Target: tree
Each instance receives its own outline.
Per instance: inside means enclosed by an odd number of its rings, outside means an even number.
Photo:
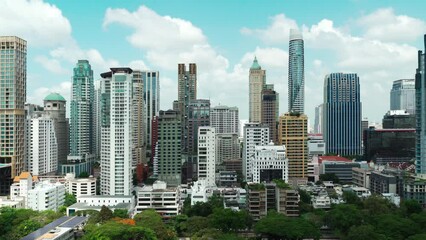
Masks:
[[[167,227],[163,222],[161,217],[156,211],[152,209],[149,209],[135,215],[134,220],[136,221],[136,225],[139,226],[152,229],[156,234],[157,238],[160,240],[173,239],[176,237],[176,233],[172,230],[168,228]]]
[[[360,198],[354,192],[350,191],[343,191],[343,199],[345,202],[345,203],[354,205],[358,207],[362,207],[362,202]]]
[[[219,229],[226,233],[231,231],[235,232],[242,229],[245,229],[251,226],[251,218],[249,214],[245,211],[234,211],[231,209],[224,209],[216,208],[213,213],[208,217],[211,223],[212,227]]]
[[[335,173],[328,173],[324,174],[320,174],[319,178],[321,182],[328,181],[332,181],[334,183],[339,183],[339,179]]]
[[[403,200],[400,207],[402,213],[406,216],[410,216],[412,214],[417,213],[421,213],[423,210],[422,206],[420,205],[418,201],[414,200]]]
[[[413,235],[407,238],[407,240],[422,240],[426,239],[426,235],[424,232],[423,234],[419,234]]]
[[[371,215],[388,214],[392,212],[396,209],[396,206],[383,197],[376,195],[372,195],[366,199],[362,202],[363,206],[363,210],[367,211],[368,214]]]
[[[133,186],[138,186],[138,181],[136,172],[134,172],[132,176],[132,180]]]
[[[109,221],[105,223],[98,226],[90,224],[85,227],[86,234],[83,236],[83,240],[99,240],[97,239],[106,240],[137,239],[151,240],[155,240],[157,239],[153,230],[139,226],[134,226],[113,221]]]
[[[79,178],[88,178],[90,176],[88,172],[81,172],[78,177]]]
[[[68,207],[72,205],[77,202],[76,198],[73,194],[66,192],[65,197],[65,199],[64,206]]]
[[[115,217],[122,218],[129,218],[129,215],[127,209],[115,209],[113,213],[114,218]]]
[[[352,226],[349,230],[347,237],[343,239],[352,240],[367,240],[365,239],[372,240],[385,240],[387,239],[385,235],[376,232],[373,226],[369,225],[362,225],[358,226]]]
[[[101,209],[98,216],[98,222],[102,223],[107,221],[111,219],[112,217],[113,219],[113,214],[111,210],[107,207],[104,204],[101,208]]]
[[[330,227],[334,228],[336,230],[341,233],[346,234],[350,227],[360,225],[362,222],[362,215],[355,205],[349,204],[340,204],[330,211],[328,215],[328,218],[330,222]]]
[[[420,226],[416,223],[410,219],[402,217],[396,214],[383,214],[375,217],[375,222],[376,232],[383,234],[389,239],[405,239],[412,235],[421,233]]]
[[[43,225],[39,222],[32,219],[29,219],[22,222],[22,223],[17,226],[17,232],[19,236],[23,237],[42,227]]]
[[[209,228],[210,226],[209,219],[205,217],[197,216],[192,216],[194,217],[189,217],[187,221],[184,226],[185,226],[185,236],[192,236],[196,233],[203,229]]]

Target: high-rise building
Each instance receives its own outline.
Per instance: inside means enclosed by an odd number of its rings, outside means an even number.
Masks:
[[[174,108],[178,107],[179,111],[182,116],[181,119],[183,128],[182,135],[182,154],[188,154],[189,142],[188,136],[189,132],[189,121],[188,117],[189,113],[190,102],[197,99],[197,68],[195,63],[189,63],[189,71],[186,70],[185,64],[178,64],[178,102],[175,104],[174,102]]]
[[[411,114],[415,114],[415,83],[414,79],[402,79],[398,80],[394,80],[392,88],[390,92],[390,110],[405,110],[409,113]]]
[[[9,187],[12,182],[11,180],[25,170],[24,155],[24,141],[25,115],[24,106],[26,99],[26,65],[27,45],[26,41],[15,36],[0,36],[0,65],[1,63],[0,80],[1,84],[0,89],[0,98],[2,99],[0,105],[0,123],[1,127],[0,138],[0,194],[5,194],[9,192]]]
[[[415,84],[416,108],[415,106],[416,114],[416,159],[415,163],[416,167],[416,174],[426,174],[426,54],[419,50],[418,53],[418,68],[416,69]],[[424,37],[425,50],[426,48],[426,34]]]
[[[102,73],[101,92],[101,163],[101,195],[130,195],[132,191],[131,183],[132,173],[131,171],[132,167],[133,123],[132,119],[134,116],[132,112],[134,110],[132,106],[133,100],[133,70],[130,68],[111,68],[109,72]]]
[[[141,71],[142,75],[143,83],[144,90],[143,97],[145,101],[145,120],[146,128],[145,126],[146,136],[146,144],[151,147],[152,144],[151,140],[152,128],[152,120],[154,116],[158,116],[160,108],[160,94],[159,71]]]
[[[155,155],[156,162],[153,163],[157,165],[158,179],[164,181],[169,185],[174,186],[181,184],[181,167],[182,163],[181,146],[181,138],[182,134],[181,121],[181,114],[177,111],[170,110],[166,111],[160,111],[158,119],[158,139],[156,149],[156,157]]]
[[[248,182],[252,182],[252,164],[251,160],[255,153],[255,147],[260,145],[261,146],[266,146],[269,142],[269,128],[267,125],[259,123],[248,123],[244,126],[243,161],[243,171],[244,179]]]
[[[362,116],[360,97],[360,89],[359,78],[356,73],[332,73],[327,75],[326,74],[324,85],[324,130],[323,134],[326,145],[326,152],[347,156],[348,155],[361,155],[361,114]]]
[[[321,104],[315,107],[314,131],[315,134],[322,134],[322,129],[323,111],[323,104]]]
[[[251,158],[252,163],[253,167],[252,172],[252,181],[256,183],[271,182],[275,179],[281,179],[288,183],[288,160],[286,157],[286,149],[284,145],[278,146],[274,146],[272,142],[266,146],[255,146],[255,153]]]
[[[277,128],[278,126],[279,96],[277,92],[273,90],[266,89],[262,91],[261,114],[261,123],[266,124],[269,128],[269,140],[274,142],[275,143],[279,142],[278,141]]]
[[[261,123],[261,113],[262,91],[265,87],[266,83],[266,71],[262,69],[258,62],[255,56],[252,66],[250,67],[249,78],[249,122],[254,123]]]
[[[239,112],[237,107],[219,106],[217,106],[210,109],[210,126],[214,127],[216,132],[216,134],[226,133],[237,134],[239,133]]]
[[[183,137],[188,138],[188,147],[187,147],[189,155],[197,155],[198,127],[206,126],[210,126],[210,100],[202,99],[197,99],[190,101],[188,115],[188,135]]]
[[[76,176],[83,172],[91,172],[92,163],[95,157],[94,152],[94,147],[95,143],[94,138],[94,110],[94,92],[93,71],[88,60],[79,60],[73,70],[71,99],[69,143],[69,154],[67,164],[62,164],[62,173],[74,172]]]
[[[58,93],[52,93],[44,98],[44,108],[43,115],[53,120],[55,135],[56,135],[58,150],[58,158],[57,156],[58,163],[65,163],[67,159],[67,156],[69,152],[68,133],[68,124],[69,126],[68,120],[66,117],[66,102],[65,98]]]
[[[304,43],[302,34],[296,29],[290,29],[289,53],[288,76],[288,112],[295,112],[304,113],[304,83],[305,79],[304,74]]]
[[[224,133],[216,133],[216,165],[220,165],[224,164],[225,161],[229,161],[240,159],[240,146],[238,134]]]
[[[94,122],[93,126],[94,130],[94,154],[96,159],[100,159],[101,143],[101,93],[101,80],[98,80],[94,82],[94,111],[93,109],[94,115]]]
[[[131,112],[133,124],[132,122],[132,166],[134,167],[139,164],[147,163],[146,158],[146,131],[145,127],[146,127],[145,121],[147,120],[145,116],[145,111],[144,88],[143,72],[138,70],[134,70],[132,74],[133,83],[132,90],[133,91],[132,96]]]
[[[382,125],[383,129],[395,129],[412,128],[416,128],[416,117],[414,114],[410,114],[404,110],[389,110],[384,116],[382,121]]]
[[[211,127],[199,127],[198,130],[198,180],[205,180],[207,186],[215,186],[215,164],[216,166],[215,157],[215,129]]]
[[[307,146],[308,136],[308,119],[306,115],[295,112],[291,112],[280,116],[279,123],[279,128],[278,133],[279,137],[279,144],[285,146],[288,160],[288,170],[289,178],[307,178],[307,172],[308,150]]]

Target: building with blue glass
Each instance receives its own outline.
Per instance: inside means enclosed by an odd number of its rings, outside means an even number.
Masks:
[[[416,167],[416,174],[426,174],[426,75],[425,77],[426,71],[426,54],[419,50],[418,53],[418,67],[416,70],[415,81],[416,109],[416,159],[415,163]],[[426,34],[425,36],[425,50],[426,48]]]
[[[356,73],[331,73],[325,77],[324,85],[323,124],[323,133],[326,146],[326,153],[332,153],[346,156],[349,155],[360,155],[362,150],[361,145],[361,132],[362,108],[360,100],[360,89],[359,78]]]
[[[289,53],[288,76],[288,111],[293,112],[304,113],[304,43],[302,35],[298,30],[292,29],[290,30]]]

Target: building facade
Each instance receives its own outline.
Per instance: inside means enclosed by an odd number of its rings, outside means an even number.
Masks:
[[[421,51],[418,51],[418,67],[416,70],[415,79],[416,111],[416,159],[415,163],[416,167],[416,174],[426,174],[426,54]],[[424,40],[426,46],[426,34]]]
[[[207,186],[215,186],[215,169],[216,164],[215,157],[216,150],[215,145],[216,147],[215,134],[215,129],[211,127],[199,127],[198,130],[198,172],[197,170],[198,175],[198,179],[205,179]]]
[[[267,89],[266,89],[262,91],[261,114],[261,123],[268,125],[269,129],[270,138],[269,140],[274,142],[275,143],[279,142],[278,141],[278,135],[277,133],[278,129],[279,101],[279,95],[276,91]]]
[[[256,56],[255,58],[249,72],[249,122],[254,123],[261,123],[261,113],[262,91],[266,84],[266,71],[261,69],[261,67],[258,63]]]
[[[8,193],[13,178],[25,170],[24,150],[24,138],[25,116],[24,106],[26,99],[26,82],[27,66],[26,62],[27,52],[27,42],[20,38],[13,36],[0,36],[0,62],[2,66],[2,71],[0,71],[0,80],[1,84],[0,93],[1,102],[0,103],[0,122],[2,129],[0,136],[0,195]]]
[[[356,73],[332,73],[325,76],[324,89],[324,130],[323,134],[326,145],[326,152],[347,156],[348,155],[357,155],[361,154],[361,116],[362,114],[360,98],[360,89],[359,78]]]
[[[293,112],[304,113],[304,43],[302,34],[296,29],[290,29],[289,53],[288,76],[288,111]]]
[[[141,164],[147,163],[146,158],[146,126],[145,122],[146,118],[144,94],[144,89],[143,72],[136,70],[131,74],[133,74],[132,79],[133,83],[132,90],[133,91],[132,96],[131,110],[132,128],[132,167],[136,167],[136,165]]]
[[[131,182],[132,174],[131,170],[132,166],[132,149],[133,123],[132,119],[133,81],[133,70],[129,68],[111,68],[109,72],[101,73],[102,81],[101,122],[101,195],[130,195],[132,191]]]
[[[314,131],[314,133],[317,134],[322,134],[322,129],[323,111],[323,104],[321,104],[315,107]]]
[[[269,130],[268,126],[260,123],[249,123],[244,126],[243,151],[243,171],[244,179],[248,182],[252,182],[252,164],[251,160],[255,153],[255,147],[259,145],[264,146],[269,143]]]
[[[144,107],[145,118],[146,144],[150,147],[152,144],[151,139],[152,129],[152,121],[154,117],[159,115],[160,107],[160,82],[159,80],[160,76],[158,71],[142,71],[143,87],[144,91],[143,92],[143,96],[145,103]]]
[[[239,112],[237,107],[233,107],[223,106],[220,106],[222,105],[210,108],[210,126],[214,127],[216,131],[216,134],[228,133],[233,134],[239,134]]]
[[[279,138],[279,144],[285,146],[288,160],[288,170],[289,178],[307,178],[308,146],[307,148],[308,134],[307,130],[308,126],[308,119],[306,115],[295,112],[291,113],[287,113],[280,116],[279,123],[279,128],[278,132]]]
[[[157,165],[158,179],[165,182],[171,186],[178,186],[181,182],[181,167],[182,163],[181,146],[181,138],[182,134],[181,121],[181,116],[179,112],[171,110],[166,111],[160,111],[158,119],[158,137],[156,153],[156,162],[153,163]]]
[[[415,80],[413,79],[402,79],[398,80],[394,80],[392,88],[390,92],[390,110],[405,110],[409,113],[411,114],[415,114]]]
[[[50,210],[57,211],[59,207],[64,205],[65,199],[65,188],[63,184],[59,183],[54,184],[47,182],[40,182],[32,189],[28,191],[28,195],[27,204],[28,208],[38,211]]]
[[[252,182],[256,183],[271,182],[275,179],[281,179],[288,183],[288,160],[286,157],[286,151],[285,146],[275,146],[271,143],[266,146],[255,146],[255,153],[251,160],[252,164]]]
[[[237,134],[232,134],[224,133],[220,134],[216,133],[216,165],[223,165],[225,161],[232,160],[240,159],[240,147],[239,138]]]

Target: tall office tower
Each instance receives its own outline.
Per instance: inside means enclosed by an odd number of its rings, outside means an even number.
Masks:
[[[249,122],[254,123],[261,123],[261,107],[262,95],[262,91],[265,87],[266,83],[266,71],[261,69],[261,67],[258,63],[256,56],[255,58],[249,72]]]
[[[288,76],[288,112],[295,112],[304,113],[304,83],[305,79],[304,74],[304,43],[302,34],[296,29],[291,29],[290,32],[289,53]]]
[[[182,124],[183,128],[182,135],[182,154],[187,154],[189,145],[188,133],[189,129],[189,118],[188,120],[190,102],[197,99],[197,69],[195,63],[189,63],[189,71],[186,71],[185,64],[178,64],[178,99],[177,106],[182,117]]]
[[[156,154],[155,152],[158,140],[158,116],[154,116],[152,120],[151,127],[151,146],[151,159],[150,159],[152,162]]]
[[[416,69],[415,80],[415,84],[416,106],[415,108],[416,112],[416,159],[415,163],[416,167],[416,173],[422,175],[426,174],[426,54],[419,50],[418,53],[418,68]],[[424,46],[426,50],[426,35],[424,35]]]
[[[244,127],[243,161],[243,172],[246,182],[252,182],[252,164],[251,159],[253,155],[254,157],[255,151],[255,146],[263,146],[268,145],[269,141],[269,128],[267,125],[259,123],[247,123]]]
[[[145,146],[146,138],[145,110],[144,89],[143,72],[134,69],[132,78],[133,82],[132,91],[133,89],[132,98],[131,111],[132,125],[132,165],[134,168],[138,164],[147,163],[146,158],[146,144]]]
[[[279,123],[279,144],[286,147],[288,162],[288,170],[289,178],[307,178],[307,169],[308,151],[307,147],[308,135],[308,119],[306,115],[295,112],[290,112],[280,116]]]
[[[59,147],[57,137],[60,137],[55,132],[55,121],[48,116],[44,116],[43,112],[38,114],[35,114],[26,119],[26,159],[28,171],[33,175],[43,175],[56,174],[58,167],[58,157],[59,153],[58,149]]]
[[[53,120],[55,135],[56,135],[58,150],[57,163],[65,163],[67,159],[68,151],[69,153],[68,132],[68,121],[66,118],[66,102],[65,98],[58,93],[52,93],[44,98],[44,108],[43,115]],[[37,173],[33,175],[38,175]]]
[[[239,112],[237,107],[219,106],[217,106],[210,109],[210,126],[214,127],[216,132],[216,134],[225,133],[229,133],[238,134],[239,132]]]
[[[321,104],[315,107],[314,131],[314,133],[317,134],[322,134],[322,129],[323,111],[323,104]]]
[[[415,114],[415,83],[414,79],[402,79],[398,80],[394,80],[392,88],[390,92],[390,110],[405,110],[409,113],[411,114]]]
[[[111,68],[109,72],[102,73],[101,92],[101,124],[101,195],[130,195],[132,191],[131,182],[132,154],[133,120],[132,108],[133,94],[133,71],[129,68]]]
[[[150,147],[152,144],[151,140],[152,128],[152,119],[159,114],[160,106],[160,94],[159,71],[142,71],[142,75],[144,90],[145,109],[144,114],[145,112],[145,118],[146,144]]]
[[[165,182],[169,185],[177,186],[177,185],[181,184],[181,165],[182,161],[181,148],[181,138],[182,134],[181,121],[181,114],[177,111],[170,110],[166,111],[160,111],[158,119],[158,139],[156,149],[156,154],[155,158],[157,159],[158,179]]]
[[[278,143],[278,137],[277,132],[279,104],[279,96],[277,92],[273,90],[266,89],[262,91],[261,114],[261,123],[266,124],[269,128],[269,140],[275,142],[273,143]]]
[[[62,173],[74,172],[77,176],[82,172],[91,172],[92,163],[95,157],[94,152],[94,131],[93,127],[94,105],[94,92],[93,71],[88,60],[78,60],[76,66],[73,70],[72,86],[71,101],[69,142],[70,144],[70,151],[67,164],[62,166]]]
[[[215,157],[215,129],[211,127],[199,127],[198,130],[198,180],[205,180],[207,186],[215,186],[215,164],[216,166]]]
[[[359,78],[356,73],[332,73],[325,76],[324,91],[324,129],[323,134],[326,145],[326,153],[332,153],[342,155],[357,155],[361,154],[361,114],[362,116],[360,97],[360,89]]]
[[[238,134],[232,133],[216,133],[216,165],[223,165],[225,160],[226,161],[233,161],[239,159],[240,159],[240,146]]]
[[[98,80],[94,82],[94,108],[93,112],[94,116],[93,117],[94,121],[93,125],[94,131],[94,151],[95,159],[99,159],[100,157],[101,145],[101,80]]]

